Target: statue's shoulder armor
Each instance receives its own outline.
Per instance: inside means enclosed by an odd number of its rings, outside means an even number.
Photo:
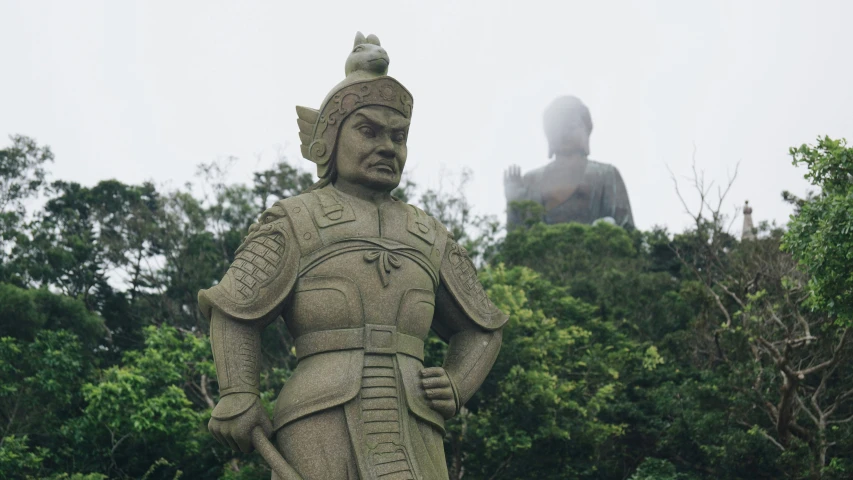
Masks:
[[[248,234],[235,253],[235,259],[221,281],[216,286],[199,292],[199,305],[206,318],[211,319],[211,311],[214,306],[231,318],[245,321],[268,320],[283,302],[293,287],[299,272],[300,251],[296,241],[292,225],[288,218],[288,207],[299,201],[293,197],[277,202],[267,209],[249,229]]]
[[[458,244],[452,236],[441,223],[436,220],[437,225],[447,238],[442,262],[440,268],[440,278],[441,282],[467,317],[481,327],[488,330],[495,330],[501,328],[508,321],[508,316],[502,312],[491,302],[478,278],[476,269],[465,248]]]
[[[428,214],[417,206],[400,202],[403,205],[407,215],[406,226],[409,233],[419,238],[430,245],[442,244],[449,233],[444,225],[436,218]]]
[[[420,249],[429,259],[432,266],[437,275],[440,271],[444,256],[444,252],[448,245],[448,240],[451,239],[451,235],[445,226],[436,218],[428,214],[418,207],[410,204],[403,204],[407,213],[406,227],[410,239],[418,239],[413,242],[415,247]]]

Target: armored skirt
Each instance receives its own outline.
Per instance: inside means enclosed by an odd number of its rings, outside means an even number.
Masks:
[[[286,425],[278,430],[276,437],[278,448],[288,462],[307,480],[440,480],[448,478],[441,430],[411,414],[407,408],[395,355],[366,354],[364,360],[361,387],[358,396],[345,404],[309,415]],[[273,473],[274,480],[279,478]]]

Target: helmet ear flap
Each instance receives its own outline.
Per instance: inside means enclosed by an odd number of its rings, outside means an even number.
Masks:
[[[310,147],[315,127],[319,117],[319,111],[308,107],[296,106],[297,117],[298,115],[297,122],[299,129],[299,137],[301,142],[300,149],[303,157],[313,161],[310,154]]]

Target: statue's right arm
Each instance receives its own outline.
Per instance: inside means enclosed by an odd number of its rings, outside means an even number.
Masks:
[[[277,203],[263,214],[260,221],[250,227],[249,234],[236,252],[234,261],[220,282],[212,288],[199,292],[199,305],[202,312],[210,321],[210,336],[220,393],[220,400],[214,409],[208,426],[212,434],[222,443],[242,452],[252,451],[251,434],[255,427],[262,426],[269,437],[272,432],[270,421],[260,401],[259,388],[261,345],[261,331],[280,314],[284,303],[293,288],[298,274],[300,253],[283,205],[284,200]]]
[[[218,309],[214,308],[211,313],[211,336],[210,336],[220,393],[220,399],[213,410],[208,427],[212,435],[221,443],[234,449],[247,453],[252,450],[251,433],[256,426],[262,426],[268,438],[272,432],[271,422],[259,398],[260,362],[260,335],[264,325],[260,323],[245,323],[231,319]]]
[[[530,194],[529,189],[525,182],[524,178],[521,174],[521,169],[516,165],[512,165],[504,172],[504,189],[507,207],[507,217],[506,224],[508,231],[522,224],[522,220],[512,203],[518,201],[529,200]]]
[[[524,200],[528,199],[528,189],[521,174],[521,169],[516,165],[511,165],[504,173],[504,186],[505,196],[508,204],[514,201]]]

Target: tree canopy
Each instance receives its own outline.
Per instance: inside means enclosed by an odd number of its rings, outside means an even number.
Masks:
[[[652,480],[771,479],[845,479],[853,475],[853,351],[848,330],[853,324],[853,181],[853,154],[843,141],[825,138],[790,151],[794,162],[808,167],[808,177],[821,192],[804,199],[788,198],[797,208],[786,228],[760,224],[756,239],[741,241],[729,233],[719,208],[702,196],[691,227],[682,232],[625,230],[606,223],[543,225],[532,206],[525,226],[501,236],[501,225],[492,217],[477,215],[464,194],[467,172],[455,184],[425,190],[408,180],[394,194],[435,214],[477,258],[482,281],[495,304],[510,315],[500,356],[482,388],[449,425],[445,443],[451,479],[617,479]],[[175,190],[104,180],[91,187],[49,178],[50,149],[25,136],[13,136],[0,155],[0,478],[96,479],[269,479],[270,471],[256,453],[242,455],[217,444],[205,427],[218,394],[206,321],[197,308],[196,293],[220,280],[252,221],[276,199],[295,195],[311,184],[312,177],[281,158],[247,185],[228,183],[228,161],[201,165],[196,185]],[[269,409],[296,364],[293,343],[282,322],[273,322],[263,339],[262,398]],[[437,364],[446,346],[431,335],[425,364]],[[44,200],[38,208],[26,208],[37,195]]]

